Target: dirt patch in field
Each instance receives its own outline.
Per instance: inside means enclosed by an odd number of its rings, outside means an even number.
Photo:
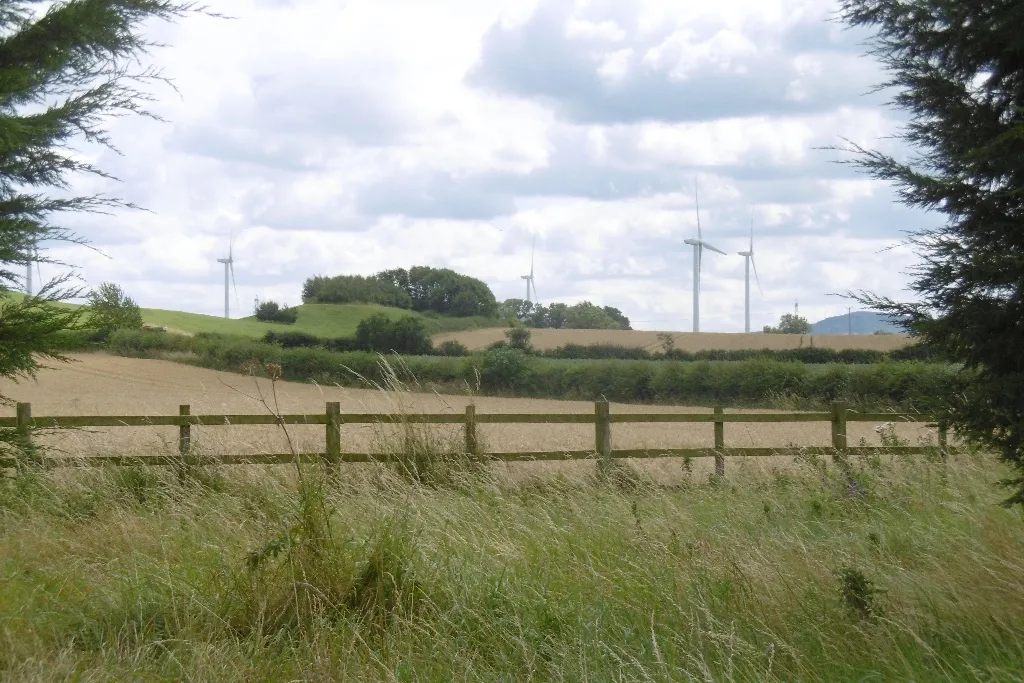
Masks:
[[[890,351],[911,344],[911,338],[903,335],[801,335],[722,333],[694,333],[672,332],[675,347],[684,351],[765,349],[780,350],[812,346],[833,349],[860,349]],[[534,347],[541,350],[554,349],[569,343],[585,345],[590,344],[606,344],[644,348],[650,351],[662,350],[657,331],[617,330],[573,330],[533,329],[530,339]],[[480,350],[495,342],[504,340],[507,328],[487,328],[462,332],[438,334],[433,337],[435,345],[450,340],[457,340],[472,350]]]
[[[33,416],[102,415],[176,415],[180,404],[190,404],[192,414],[266,414],[258,394],[274,404],[271,382],[241,375],[204,369],[165,361],[85,354],[75,356],[75,362],[39,372],[38,381],[0,381],[0,392],[16,401],[31,402]],[[471,400],[479,413],[593,413],[593,402],[458,396],[420,393],[387,393],[374,389],[354,389],[280,381],[276,386],[276,403],[281,413],[323,414],[326,401],[340,401],[343,413],[412,412],[463,412]],[[73,455],[174,453],[177,441],[177,427],[117,427],[65,430],[42,437],[42,442]],[[593,425],[508,425],[479,425],[481,443],[489,451],[581,450],[594,447]],[[829,446],[830,425],[825,423],[726,423],[725,446],[742,447]],[[612,443],[615,448],[709,447],[714,443],[712,424],[618,423],[612,426]],[[228,454],[281,453],[289,450],[281,429],[271,426],[206,426],[193,429],[196,446],[203,452]],[[387,436],[380,425],[347,425],[342,428],[343,449],[353,452],[376,450]],[[324,450],[323,426],[290,426],[288,431],[298,449],[305,451]],[[611,410],[615,413],[711,412],[710,408],[613,404]],[[849,444],[856,445],[862,437],[869,446],[881,443],[872,423],[849,423]],[[920,424],[899,424],[896,434],[914,444],[934,436],[933,431]],[[420,426],[459,440],[460,426]],[[14,406],[0,407],[1,415],[14,416]]]

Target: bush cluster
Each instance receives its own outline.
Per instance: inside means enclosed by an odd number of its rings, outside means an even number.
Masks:
[[[407,270],[400,268],[380,272],[371,276],[341,275],[332,277],[314,276],[305,281],[302,294],[304,303],[353,303],[376,304],[424,312],[431,311],[452,317],[496,316],[498,311],[497,301],[489,287],[482,281],[448,269],[423,266],[415,266]]]
[[[335,352],[366,351],[381,353],[395,353],[413,355],[425,355],[433,352],[432,343],[422,320],[413,316],[406,316],[393,320],[383,313],[378,313],[365,319],[359,323],[354,337],[322,338],[305,332],[293,331],[284,332],[268,331],[262,338],[263,342],[278,345],[286,349],[302,348],[307,349],[317,348]]]
[[[468,356],[406,356],[402,365],[421,382],[458,388],[478,385],[483,393],[561,399],[597,400],[603,397],[613,401],[709,405],[717,403],[734,406],[776,405],[785,398],[795,405],[817,405],[838,399],[866,409],[896,408],[931,412],[963,389],[966,375],[952,365],[914,361],[886,361],[874,364],[815,364],[759,358],[737,361],[560,360],[539,358],[507,346]],[[307,348],[203,334],[190,338],[167,334],[157,335],[121,330],[111,337],[110,350],[127,355],[155,355],[164,351],[190,351],[187,362],[216,369],[236,371],[250,360],[280,364],[285,379],[356,386],[362,383],[352,372],[382,384],[386,381],[377,354],[365,351],[333,352],[323,348]]]
[[[557,348],[538,352],[547,358],[582,360],[655,360],[688,361],[712,360],[721,361],[736,361],[758,359],[815,364],[842,363],[853,364],[873,364],[888,361],[939,361],[937,352],[916,345],[912,345],[888,352],[864,349],[834,349],[819,347],[805,347],[793,349],[762,349],[704,350],[689,352],[673,348],[666,351],[649,351],[641,347],[601,344],[586,345],[568,344]]]
[[[297,320],[299,311],[286,305],[282,307],[276,302],[268,300],[261,303],[255,308],[255,316],[259,321],[289,324],[294,324]]]

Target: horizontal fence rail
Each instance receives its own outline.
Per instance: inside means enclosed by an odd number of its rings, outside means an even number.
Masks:
[[[464,428],[466,455],[507,462],[523,461],[681,457],[689,458],[714,457],[717,476],[725,475],[725,457],[757,457],[804,454],[826,455],[891,453],[918,454],[932,451],[949,452],[946,427],[933,415],[910,413],[869,413],[852,411],[842,403],[833,403],[829,412],[786,413],[727,413],[719,406],[710,413],[611,413],[608,401],[596,402],[593,414],[579,413],[524,414],[518,413],[477,414],[474,405],[467,406],[464,414],[448,413],[391,414],[341,413],[339,402],[327,402],[324,413],[278,415],[230,414],[192,415],[189,405],[181,405],[177,416],[32,416],[30,403],[17,403],[15,417],[0,418],[0,428],[15,429],[30,447],[33,431],[103,427],[179,427],[178,455],[132,456],[107,455],[89,456],[51,456],[40,459],[47,467],[168,465],[181,461],[182,456],[192,456],[192,427],[276,425],[323,425],[325,429],[325,452],[301,453],[202,456],[220,464],[284,464],[325,461],[329,464],[397,461],[395,454],[344,452],[339,428],[347,424],[459,424]],[[521,452],[479,452],[476,428],[480,424],[593,424],[595,428],[595,449]],[[714,425],[714,447],[701,448],[612,449],[611,444],[611,425],[617,423],[709,423]],[[830,422],[832,442],[831,447],[725,447],[724,442],[725,423],[800,423]],[[850,422],[922,422],[937,428],[937,447],[917,446],[847,446],[846,425]],[[19,466],[15,458],[0,458],[0,467],[10,468]]]

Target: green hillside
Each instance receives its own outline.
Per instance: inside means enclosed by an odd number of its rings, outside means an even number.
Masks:
[[[423,318],[431,334],[495,325],[497,321],[490,319],[464,318],[448,318],[418,314],[406,310],[375,305],[343,304],[306,304],[295,307],[299,310],[296,324],[288,325],[261,322],[252,317],[236,319],[226,319],[222,317],[157,309],[142,309],[144,323],[163,326],[187,333],[209,332],[258,338],[268,331],[299,331],[327,338],[353,336],[360,321],[376,313],[383,313],[392,318],[413,315]]]

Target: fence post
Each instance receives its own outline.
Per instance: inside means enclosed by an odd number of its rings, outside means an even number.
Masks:
[[[611,458],[611,434],[610,409],[608,401],[599,401],[595,403],[595,440],[596,452],[599,458]]]
[[[179,452],[181,456],[187,456],[191,449],[191,424],[181,424],[179,427]],[[190,405],[184,404],[179,406],[179,416],[190,416]]]
[[[723,452],[724,448],[724,421],[714,421],[715,464],[715,475],[718,477],[724,477],[725,473],[725,464]],[[714,409],[714,414],[717,416],[723,415],[723,407],[717,406]]]
[[[948,426],[946,422],[941,419],[938,423],[938,443],[940,455],[944,458],[948,455]]]
[[[30,458],[34,456],[31,432],[31,424],[32,420],[31,411],[31,404],[19,402],[16,405],[16,416],[17,424],[16,429],[18,436],[21,440],[25,451]]]
[[[326,459],[330,465],[335,465],[340,464],[341,458],[341,438],[340,431],[341,421],[340,402],[326,402],[326,432],[325,436],[326,444]]]
[[[847,447],[847,421],[846,416],[847,408],[845,403],[841,402],[832,402],[832,418],[831,423],[832,441],[832,445],[838,454],[846,452]]]
[[[465,408],[465,448],[467,455],[471,457],[478,455],[478,446],[476,430],[475,405],[471,404]]]
[[[610,409],[608,401],[597,401],[595,405],[595,449],[597,456],[597,475],[600,481],[609,481],[615,472],[614,468],[616,463],[611,459],[611,434]]]

